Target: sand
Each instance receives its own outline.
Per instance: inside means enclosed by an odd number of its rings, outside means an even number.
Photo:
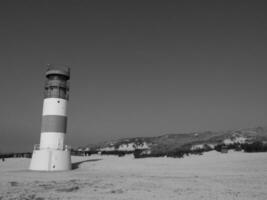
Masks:
[[[223,154],[213,151],[200,156],[195,155],[186,157],[181,159],[175,158],[156,158],[134,159],[132,155],[123,157],[107,156],[72,157],[75,169],[67,172],[34,172],[27,170],[30,160],[25,158],[16,158],[8,159],[4,162],[0,161],[0,199],[30,199],[40,200],[47,199],[51,200],[58,199],[67,199],[120,200],[147,199],[160,200],[166,199],[185,200],[234,200],[238,199],[247,200],[267,200],[267,153],[253,153],[231,152],[227,154]]]

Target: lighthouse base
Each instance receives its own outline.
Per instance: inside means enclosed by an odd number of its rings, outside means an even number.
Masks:
[[[71,170],[71,160],[70,151],[66,150],[46,149],[40,149],[38,150],[34,150],[33,152],[31,161],[29,169],[31,170],[40,171],[60,171]]]

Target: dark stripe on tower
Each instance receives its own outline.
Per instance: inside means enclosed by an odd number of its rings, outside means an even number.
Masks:
[[[42,123],[41,132],[57,132],[66,133],[67,125],[67,118],[66,116],[50,115],[46,115],[42,116]]]

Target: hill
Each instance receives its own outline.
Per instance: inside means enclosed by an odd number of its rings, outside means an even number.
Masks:
[[[224,148],[228,148],[243,149],[247,147],[246,145],[251,145],[257,143],[259,143],[263,145],[267,145],[267,127],[257,127],[253,128],[241,129],[237,130],[221,131],[213,132],[215,131],[194,132],[190,133],[182,133],[178,134],[174,133],[165,134],[161,136],[153,137],[147,137],[127,138],[110,141],[103,142],[98,144],[88,145],[81,147],[76,150],[83,151],[100,152],[106,154],[119,153],[117,152],[131,153],[137,150],[146,154],[157,156],[168,155],[172,155],[179,152],[188,153],[201,152],[216,149],[216,150]]]

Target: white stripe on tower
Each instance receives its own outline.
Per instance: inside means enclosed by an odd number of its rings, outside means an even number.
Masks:
[[[45,148],[52,149],[63,149],[64,145],[64,143],[65,133],[55,132],[42,132],[41,135],[40,144],[40,148],[43,149],[47,149]]]
[[[67,100],[59,98],[45,98],[43,104],[43,114],[41,115],[52,115],[67,116]]]

